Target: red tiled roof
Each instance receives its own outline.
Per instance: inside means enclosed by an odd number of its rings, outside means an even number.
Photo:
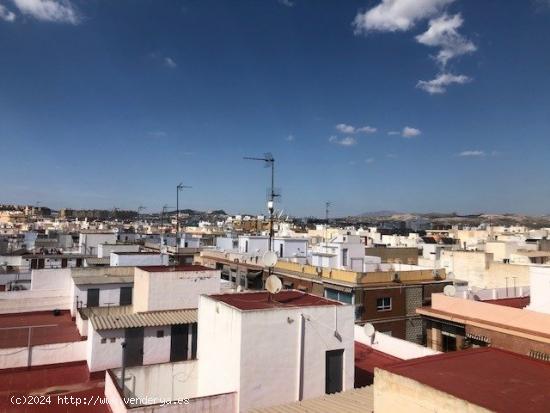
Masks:
[[[175,266],[139,266],[138,268],[144,271],[149,272],[168,272],[181,271],[185,272],[202,271],[217,271],[215,269],[201,265],[179,265]]]
[[[220,294],[208,296],[214,299],[225,303],[242,310],[253,310],[273,308],[284,308],[333,305],[342,305],[339,302],[294,290],[286,290],[272,295],[272,301],[268,300],[269,293],[265,291],[257,292]]]
[[[0,348],[26,347],[28,342],[28,326],[36,326],[32,329],[31,340],[31,345],[36,345],[62,343],[81,341],[82,339],[70,314],[69,311],[61,311],[60,316],[55,316],[52,311],[44,311],[40,312],[19,313],[11,314],[0,314]],[[7,327],[22,327],[5,329]]]
[[[483,300],[484,303],[494,304],[504,306],[518,308],[524,308],[530,304],[530,296],[522,297],[508,298],[489,300]]]
[[[534,413],[547,413],[550,405],[550,363],[535,360],[525,356],[493,348],[479,348],[435,355],[384,366],[382,369],[411,379],[436,389],[490,410],[505,413],[527,412]]]
[[[359,342],[355,341],[354,345],[355,353],[355,383],[354,387],[357,388],[367,386],[373,384],[374,370],[375,367],[382,367],[403,361],[403,360],[383,352],[376,350],[369,346]]]
[[[91,376],[85,362],[72,363],[18,369],[0,370],[0,412],[58,412],[109,413],[110,409],[107,404],[101,404],[99,400],[104,400],[104,372]],[[36,405],[23,404],[18,406],[10,402],[11,396],[31,395],[44,396],[50,395],[50,404]],[[91,401],[96,401],[95,405],[58,404],[58,397],[77,397]]]

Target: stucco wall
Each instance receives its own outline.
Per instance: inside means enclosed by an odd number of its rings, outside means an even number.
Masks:
[[[388,372],[379,368],[375,368],[374,389],[374,411],[377,413],[396,413],[400,412],[409,413],[457,412],[466,413],[488,413],[489,410],[460,399],[448,394],[439,391],[411,379]]]
[[[62,363],[66,363],[76,361],[82,361],[86,359],[86,341],[78,341],[80,342],[59,343],[34,346],[31,347],[31,365],[33,366]],[[28,351],[27,347],[14,348],[0,349],[0,369],[22,367],[28,367]]]

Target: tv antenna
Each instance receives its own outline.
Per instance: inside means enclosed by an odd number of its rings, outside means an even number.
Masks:
[[[190,186],[185,185],[181,182],[177,185],[176,190],[177,188],[176,195],[176,249],[176,265],[179,264],[179,260],[178,256],[179,250],[179,240],[180,224],[179,203],[179,194],[183,189],[187,189],[192,187]]]

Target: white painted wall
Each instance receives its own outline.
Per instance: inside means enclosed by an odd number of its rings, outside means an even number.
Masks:
[[[98,258],[106,258],[110,257],[110,252],[139,252],[140,246],[136,244],[98,244],[97,254]]]
[[[63,290],[25,290],[21,291],[0,292],[0,314],[5,313],[18,313],[40,311],[48,311],[56,309],[67,310],[71,309],[71,301],[70,294]]]
[[[126,254],[118,254],[115,252],[110,252],[110,266],[147,266],[168,265],[169,257],[165,254],[150,254],[146,253]]]
[[[97,288],[99,289],[99,307],[110,306],[118,306],[120,303],[120,289],[123,287],[129,287],[133,286],[133,283],[117,283],[113,284],[100,284],[74,285],[74,289],[72,297],[72,312],[73,316],[77,307],[77,299],[80,306],[85,308],[87,305],[87,290]]]
[[[79,342],[60,343],[41,345],[31,347],[31,365],[33,366],[62,363],[67,363],[77,361],[84,361],[86,358],[86,341],[77,341]],[[27,347],[14,348],[0,349],[0,369],[23,367],[28,367],[28,351]]]
[[[371,347],[374,349],[401,359],[406,360],[433,355],[441,353],[426,347],[379,332],[376,332],[373,340],[365,334],[364,327],[357,325],[354,328],[355,341],[356,341]]]
[[[332,306],[293,308],[283,308],[254,311],[240,311],[202,295],[199,310],[199,353],[199,393],[204,394],[231,391],[232,386],[237,386],[239,395],[239,411],[297,401],[299,393],[301,314],[306,315],[305,328],[304,399],[320,396],[325,393],[325,359],[327,350],[344,349],[343,390],[353,389],[354,376],[354,344],[353,337],[354,315],[352,306]],[[343,341],[339,341],[334,334],[337,325]]]
[[[550,266],[541,266],[530,266],[529,270],[530,284],[530,303],[527,309],[550,314]]]
[[[134,281],[134,310],[138,312],[141,311],[152,311],[193,308],[197,308],[200,294],[215,294],[220,292],[221,270],[187,271],[148,272],[136,267]]]
[[[32,270],[31,275],[31,290],[63,290],[70,294],[71,284],[71,272],[70,268],[65,268],[61,269],[48,269]]]
[[[121,344],[124,340],[125,336],[125,329],[109,330],[96,331],[88,320],[88,337],[86,351],[86,358],[90,371],[96,371],[121,367],[122,363],[122,349]],[[144,333],[143,364],[146,365],[170,362],[171,326],[159,326],[157,327],[148,327],[144,328]],[[164,330],[164,337],[158,338],[155,333],[159,330]],[[106,339],[106,343],[101,343],[102,338]],[[114,342],[110,341],[114,338]]]
[[[116,243],[117,239],[117,233],[80,233],[79,240],[79,252],[82,254],[97,254],[98,245],[106,243],[112,244]]]
[[[296,256],[301,257],[306,256],[307,253],[308,243],[307,239],[291,238],[274,238],[274,250],[279,257],[287,258],[291,258]],[[280,255],[280,250],[282,244],[283,250],[283,256]]]

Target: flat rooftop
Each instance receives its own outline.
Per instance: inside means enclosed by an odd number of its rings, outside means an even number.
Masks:
[[[176,266],[142,266],[136,267],[142,270],[148,272],[186,272],[207,271],[218,271],[212,268],[201,265],[178,265]]]
[[[534,413],[547,413],[550,405],[550,363],[535,360],[525,356],[493,348],[478,348],[435,355],[389,365],[381,368],[397,375],[403,376],[492,411],[503,413],[529,412]]]
[[[0,348],[5,348],[26,347],[28,342],[28,333],[29,329],[24,327],[32,326],[31,345],[37,345],[63,343],[80,341],[83,339],[80,335],[72,319],[69,311],[61,311],[60,316],[54,316],[52,311],[37,312],[8,314],[0,314]]]
[[[499,299],[481,300],[485,303],[493,304],[521,309],[527,307],[530,303],[530,295],[525,297],[521,297],[505,298]]]
[[[274,294],[270,294],[266,291],[256,292],[234,293],[209,295],[209,297],[215,300],[220,301],[237,308],[241,310],[255,310],[277,308],[310,307],[315,306],[342,305],[341,303],[295,290],[287,290]]]
[[[0,370],[0,411],[19,412],[47,412],[76,411],[86,413],[106,413],[111,411],[108,405],[99,403],[104,397],[104,373],[90,375],[85,362],[75,362],[55,365],[16,369],[10,369]],[[10,396],[15,395],[30,395],[30,394],[38,396],[51,395],[51,405],[32,405],[24,404],[17,406],[10,402]],[[57,396],[77,397],[98,401],[89,405],[82,404],[77,407],[73,405],[61,405],[57,403]]]

